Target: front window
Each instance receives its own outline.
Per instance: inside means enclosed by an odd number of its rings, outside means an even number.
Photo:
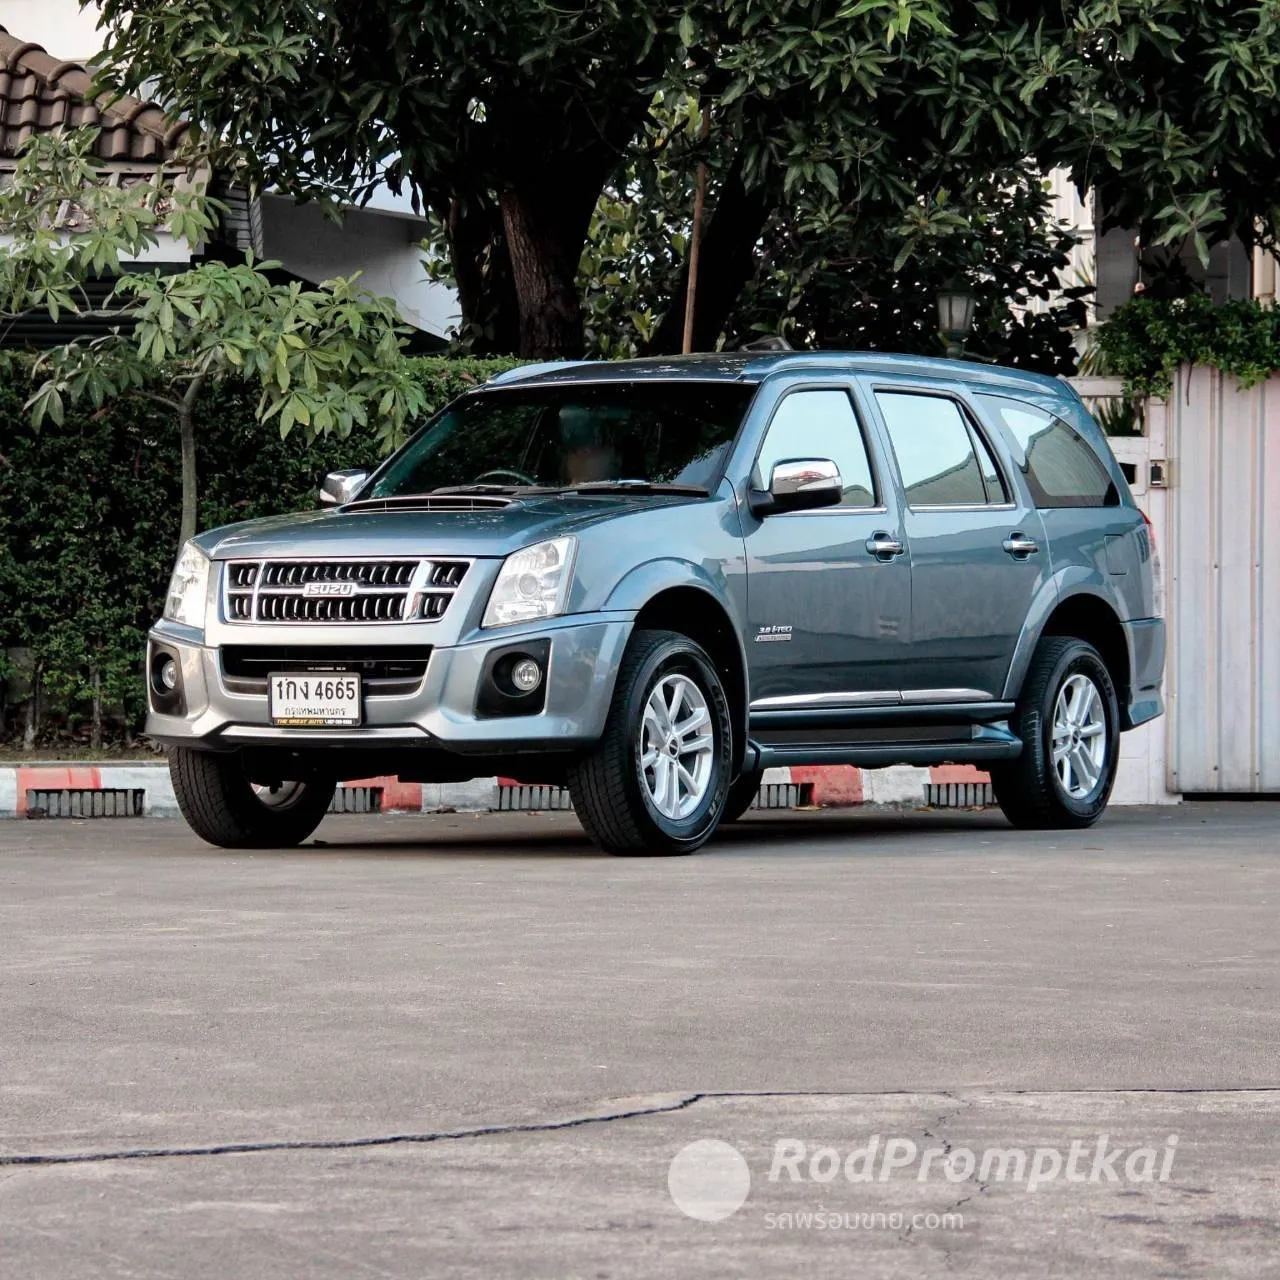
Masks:
[[[750,384],[674,381],[670,382],[618,382],[498,388],[464,398],[448,408],[381,468],[359,498],[386,498],[486,486],[543,490],[619,484],[676,485],[711,491],[721,480],[731,446],[756,387]]]

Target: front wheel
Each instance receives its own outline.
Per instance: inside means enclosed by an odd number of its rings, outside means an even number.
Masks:
[[[1119,708],[1113,682],[1098,652],[1085,642],[1069,637],[1044,637],[1034,653],[1012,725],[1025,744],[1020,757],[990,770],[996,800],[1014,826],[1026,829],[1081,828],[1094,824],[1105,810],[1115,780],[1119,749]]]
[[[685,636],[670,631],[644,630],[634,633],[621,664],[604,732],[598,744],[568,770],[568,784],[575,809],[587,833],[607,852],[629,855],[691,854],[709,838],[719,823],[729,789],[732,734],[727,698],[712,661],[701,647]]]
[[[335,783],[331,780],[288,781],[269,785],[256,784],[246,775],[241,758],[237,754],[204,752],[176,746],[169,748],[169,770],[179,808],[193,832],[208,843],[225,848],[280,848],[296,846],[312,834],[325,815],[334,795]]]

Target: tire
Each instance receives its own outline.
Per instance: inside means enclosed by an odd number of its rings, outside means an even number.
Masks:
[[[763,770],[753,770],[740,775],[731,783],[723,811],[720,818],[720,824],[736,822],[746,814],[754,801],[762,783]]]
[[[589,753],[570,765],[567,781],[576,812],[589,836],[604,850],[618,855],[654,856],[692,853],[707,841],[719,823],[730,788],[732,730],[727,698],[713,663],[702,648],[678,632],[644,629],[632,635],[619,670],[602,738]],[[676,733],[659,739],[666,729],[650,700],[656,696],[668,710],[674,706]],[[696,709],[700,700],[706,720],[679,732],[695,714],[681,715],[686,708]],[[688,788],[678,766],[699,785]],[[697,741],[699,749],[681,752],[680,747]],[[660,775],[675,787],[674,794],[659,781]]]
[[[1079,829],[1093,825],[1104,812],[1115,780],[1119,750],[1119,709],[1113,682],[1097,650],[1079,639],[1055,636],[1043,638],[1034,653],[1011,726],[1025,744],[1019,758],[991,769],[994,797],[1013,826],[1023,829]],[[1064,759],[1055,761],[1055,740],[1059,748],[1068,743]],[[1070,727],[1078,717],[1080,733]]]
[[[239,754],[209,753],[182,747],[169,747],[169,769],[180,811],[193,832],[208,843],[223,848],[282,848],[296,846],[310,836],[325,816],[336,787],[332,780],[312,780],[297,784],[283,783],[278,792],[257,791],[246,774]]]

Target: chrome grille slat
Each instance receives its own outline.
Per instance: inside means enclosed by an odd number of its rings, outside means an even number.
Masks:
[[[391,624],[415,621],[435,622],[442,618],[473,562],[455,558],[391,559],[306,559],[292,560],[229,561],[223,575],[223,616],[228,623],[307,624]],[[312,584],[350,584],[350,595],[307,595]]]

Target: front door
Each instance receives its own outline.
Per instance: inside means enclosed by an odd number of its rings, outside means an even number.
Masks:
[[[1039,514],[1021,495],[1011,476],[1005,476],[977,422],[961,398],[904,385],[885,385],[878,381],[862,385],[880,418],[896,459],[906,505],[904,522],[911,553],[912,591],[912,641],[903,676],[903,698],[908,703],[970,702],[1001,698],[1017,643],[1033,600],[1051,572],[1048,542]]]
[[[760,519],[743,512],[748,576],[748,659],[753,713],[847,707],[896,702],[911,626],[910,566],[896,495],[880,474],[846,385],[816,387],[781,392],[757,457],[753,484],[767,489],[774,464],[787,459],[827,458],[837,463],[845,490],[840,505],[811,511],[773,514]]]

